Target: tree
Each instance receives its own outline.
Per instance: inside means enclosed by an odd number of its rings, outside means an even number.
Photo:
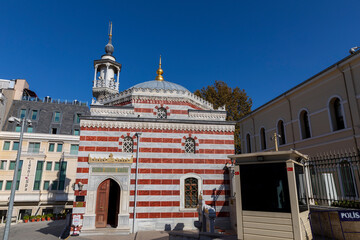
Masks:
[[[226,120],[233,121],[239,121],[241,117],[242,117],[251,111],[252,99],[248,96],[244,90],[237,87],[233,89],[226,84],[225,82],[216,80],[214,84],[195,91],[194,94],[204,99],[213,104],[215,110],[225,105],[225,107],[227,114]],[[240,126],[238,122],[235,126],[234,140],[235,146],[235,153],[237,154],[241,152]]]

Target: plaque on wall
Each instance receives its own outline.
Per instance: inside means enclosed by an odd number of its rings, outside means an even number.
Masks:
[[[101,154],[91,153],[93,154],[89,154],[88,161],[90,163],[133,163],[133,158],[132,154],[120,154],[118,152],[115,156],[113,153],[107,154]]]
[[[128,173],[128,169],[130,169],[126,167],[118,168],[108,168],[94,167],[93,169],[92,167],[92,172],[95,173],[106,173],[104,172],[113,173]]]
[[[84,202],[85,200],[85,196],[76,196],[76,202]]]

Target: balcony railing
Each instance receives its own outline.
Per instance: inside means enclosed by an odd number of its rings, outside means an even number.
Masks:
[[[43,149],[34,148],[30,148],[25,151],[22,151],[21,154],[24,155],[43,155],[45,154],[45,150]]]

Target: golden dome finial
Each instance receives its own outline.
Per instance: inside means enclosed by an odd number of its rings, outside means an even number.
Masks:
[[[161,68],[161,56],[160,54],[159,67],[156,73],[158,74],[155,79],[155,80],[160,81],[164,81],[164,79],[162,75],[163,74],[163,70]]]
[[[110,25],[109,28],[109,35],[108,33],[109,37],[109,41],[111,44],[112,36],[112,23],[110,20],[109,25]]]

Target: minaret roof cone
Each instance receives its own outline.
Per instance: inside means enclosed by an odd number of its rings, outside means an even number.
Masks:
[[[155,80],[160,81],[164,81],[164,79],[162,75],[163,73],[163,71],[161,67],[161,56],[160,54],[159,67],[156,73],[157,73],[157,75],[155,79]]]

